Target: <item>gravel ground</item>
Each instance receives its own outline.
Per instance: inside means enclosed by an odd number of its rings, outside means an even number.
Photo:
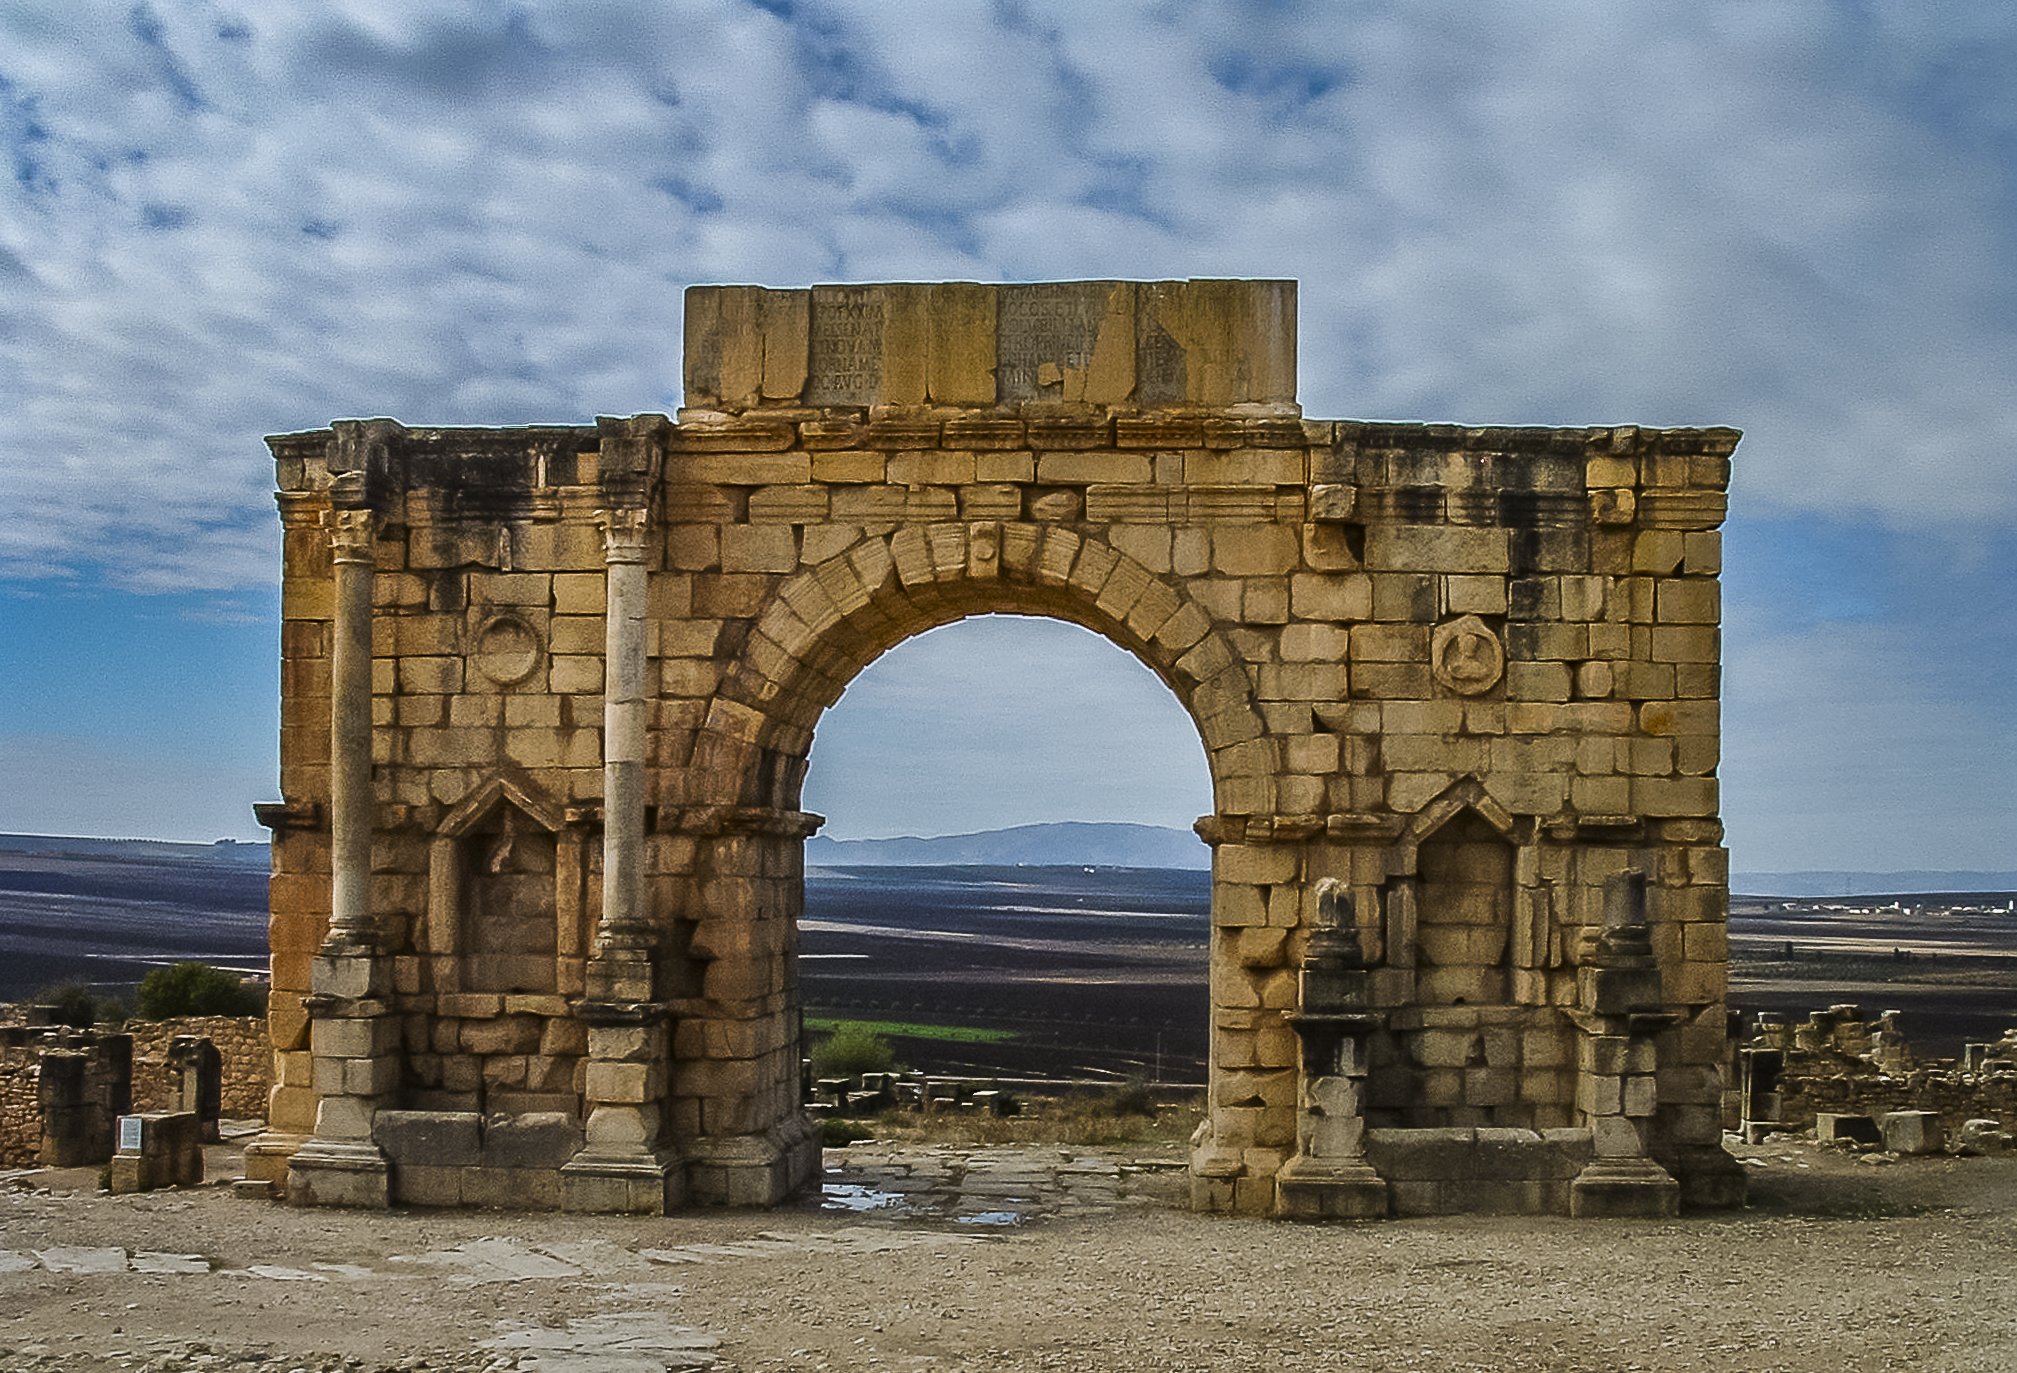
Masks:
[[[917,1176],[974,1178],[969,1195],[949,1187],[928,1206],[622,1218],[421,1211],[295,1211],[212,1187],[125,1197],[95,1193],[82,1175],[22,1174],[0,1183],[0,1370],[307,1373],[426,1369],[441,1373],[660,1373],[664,1370],[1390,1369],[1395,1370],[2012,1370],[2017,1356],[2017,1158],[1862,1159],[1807,1144],[1776,1142],[1736,1150],[1751,1166],[1753,1206],[1658,1223],[1478,1217],[1318,1226],[1190,1215],[1170,1204],[1180,1178],[1081,1150],[1061,1166],[1059,1151],[857,1150],[836,1194],[856,1206],[875,1201],[878,1169],[914,1199]]]

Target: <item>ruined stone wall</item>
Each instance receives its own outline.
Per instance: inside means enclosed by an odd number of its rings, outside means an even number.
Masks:
[[[580,428],[429,430],[376,421],[275,439],[284,532],[282,779],[273,883],[273,1129],[306,1137],[330,1094],[409,1109],[623,1116],[679,1150],[696,1196],[729,1199],[780,1150],[801,1151],[796,1010],[805,773],[817,720],[859,670],[908,636],[977,613],[1043,614],[1080,623],[1132,652],[1172,689],[1197,726],[1212,772],[1213,915],[1211,1128],[1195,1162],[1200,1206],[1266,1212],[1298,1135],[1297,977],[1324,878],[1349,894],[1379,1016],[1366,1120],[1378,1128],[1538,1130],[1614,1121],[1678,1170],[1719,1147],[1727,868],[1717,811],[1720,533],[1733,430],[1475,428],[1305,420],[1296,404],[1292,282],[696,288],[688,294],[685,410]],[[387,985],[351,1000],[340,1054],[320,1049],[306,997],[332,903],[332,662],[339,617],[332,539],[360,538],[371,570],[369,938]],[[671,1032],[585,1028],[576,1010],[610,1003],[596,986],[614,777],[640,776],[643,913],[610,947],[649,952],[625,1004],[662,1007]],[[628,775],[606,722],[612,589],[627,566],[641,570],[641,773]],[[1584,1020],[1601,932],[1621,920],[1643,925],[1649,981],[1601,1032]],[[1605,895],[1629,876],[1636,908],[1620,917]]]
[[[42,1129],[42,1115],[38,1096],[39,1074],[39,1050],[24,1046],[0,1046],[0,1168],[34,1167],[38,1160]]]
[[[132,1021],[125,1027],[134,1040],[133,1111],[146,1112],[178,1109],[180,1079],[170,1080],[166,1059],[169,1043],[180,1034],[209,1038],[222,1058],[222,1116],[235,1119],[263,1119],[273,1081],[273,1055],[265,1017],[183,1017],[160,1021]]]
[[[1959,1135],[1961,1124],[1974,1119],[1996,1119],[2005,1131],[2017,1131],[2017,1073],[1964,1073],[1945,1063],[1896,1074],[1881,1072],[1866,1064],[1829,1063],[1822,1055],[1790,1055],[1782,1086],[1781,1126],[1790,1131],[1812,1130],[1817,1112],[1878,1116],[1887,1111],[1929,1111],[1937,1113],[1949,1138]]]

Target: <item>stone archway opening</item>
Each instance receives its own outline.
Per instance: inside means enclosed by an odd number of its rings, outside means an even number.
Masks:
[[[918,1029],[891,1032],[908,1065],[950,1076],[1204,1083],[1208,1026],[1209,852],[1190,832],[1191,818],[1210,809],[1210,779],[1195,727],[1163,682],[1123,650],[1079,626],[1047,618],[990,614],[955,621],[909,638],[869,664],[818,722],[803,803],[827,819],[820,837],[809,840],[800,978],[808,1018],[868,1020]],[[1013,829],[985,846],[940,847],[938,860],[955,868],[875,867],[827,873],[818,863],[933,862],[917,852],[828,848],[824,838],[960,835]],[[1112,830],[1036,831],[1058,824],[1157,826],[1156,844]],[[988,1041],[932,1038],[926,1026],[983,1031]]]

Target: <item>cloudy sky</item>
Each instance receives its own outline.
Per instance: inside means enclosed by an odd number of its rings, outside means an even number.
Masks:
[[[1739,869],[2017,867],[2017,100],[2017,9],[2004,0],[1605,0],[1175,3],[713,0],[554,4],[9,0],[0,25],[0,831],[258,838],[247,808],[274,795],[277,531],[262,435],[383,413],[415,423],[570,421],[678,406],[681,290],[690,283],[1285,276],[1301,280],[1301,401],[1312,418],[1740,426],[1727,561],[1725,812]],[[1117,651],[1067,626],[1002,620],[961,625],[905,644],[866,672],[823,725],[807,795],[841,837],[966,830],[1045,818],[1185,823],[1209,806],[1197,738],[1167,693]]]

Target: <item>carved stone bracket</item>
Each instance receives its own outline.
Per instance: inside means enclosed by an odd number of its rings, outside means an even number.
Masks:
[[[697,837],[716,837],[726,834],[757,834],[791,838],[808,838],[825,824],[826,817],[814,813],[759,807],[703,806],[661,810],[656,832]]]
[[[309,831],[323,828],[325,820],[321,803],[313,801],[287,800],[283,802],[254,804],[253,810],[257,823],[280,836],[289,831]]]

